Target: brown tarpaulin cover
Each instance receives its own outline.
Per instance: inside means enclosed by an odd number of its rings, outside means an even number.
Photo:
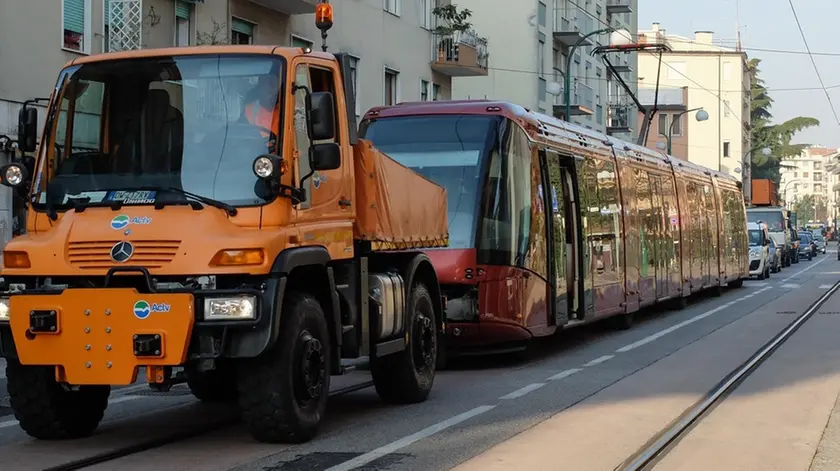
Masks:
[[[385,250],[412,248],[446,247],[448,242],[447,199],[446,190],[410,169],[398,163],[375,148],[370,141],[359,139],[354,148],[354,160],[356,181],[357,218],[353,233],[356,239],[371,241],[374,249]]]

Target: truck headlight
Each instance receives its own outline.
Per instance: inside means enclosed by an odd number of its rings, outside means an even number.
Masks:
[[[0,322],[5,321],[9,321],[10,317],[9,298],[0,298]]]
[[[256,296],[237,296],[235,297],[228,297],[206,298],[204,301],[204,318],[209,321],[218,320],[251,320],[256,318]]]

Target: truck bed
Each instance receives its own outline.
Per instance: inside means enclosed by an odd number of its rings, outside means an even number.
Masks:
[[[373,250],[396,250],[412,248],[448,247],[447,195],[445,189],[392,159],[375,148],[369,140],[359,139],[354,148],[354,161],[356,180],[356,222],[354,228],[354,237],[358,240],[371,241]]]

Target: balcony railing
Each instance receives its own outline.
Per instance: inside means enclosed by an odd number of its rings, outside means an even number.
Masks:
[[[596,22],[589,14],[575,7],[555,9],[554,28],[553,36],[555,41],[567,46],[572,46],[577,43],[582,37],[596,30]],[[588,38],[579,45],[592,45],[592,38]]]
[[[629,132],[631,128],[631,117],[633,112],[635,112],[635,106],[620,101],[616,103],[610,103],[608,108],[609,112],[609,119],[607,125],[607,129],[608,133],[616,133]]]
[[[607,0],[607,14],[610,15],[620,13],[629,13],[633,11],[632,9],[631,0]]]
[[[570,111],[571,115],[593,115],[595,111],[595,92],[593,88],[586,84],[580,81],[573,81],[570,97]],[[555,116],[561,116],[565,111],[564,94],[561,89],[561,93],[555,98],[553,109]]]
[[[431,68],[436,71],[454,77],[483,76],[488,75],[488,63],[489,53],[487,45],[487,39],[479,36],[472,31],[456,32],[451,35],[441,36],[432,36],[436,43]]]

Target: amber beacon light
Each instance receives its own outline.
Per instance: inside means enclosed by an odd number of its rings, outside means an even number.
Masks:
[[[322,0],[316,7],[315,12],[315,26],[321,31],[322,43],[322,49],[325,53],[327,50],[327,46],[326,42],[327,36],[327,32],[333,25],[333,7],[326,0]]]

